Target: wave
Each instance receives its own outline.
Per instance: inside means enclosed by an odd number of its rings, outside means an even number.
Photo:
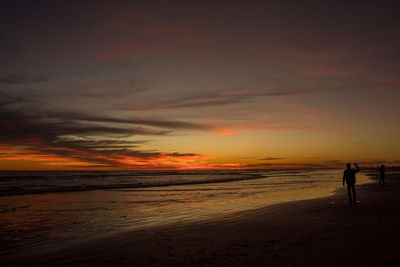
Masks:
[[[160,187],[176,186],[230,182],[253,179],[265,178],[265,175],[253,173],[227,172],[184,172],[153,172],[140,172],[141,176],[137,173],[120,175],[122,173],[106,173],[102,172],[90,173],[69,176],[71,172],[54,175],[54,172],[37,175],[19,175],[15,176],[5,175],[0,175],[0,196],[49,193],[73,192],[95,190],[117,190],[141,188]]]

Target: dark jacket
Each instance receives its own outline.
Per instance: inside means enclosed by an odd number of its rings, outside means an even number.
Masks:
[[[355,169],[346,169],[344,172],[343,178],[343,182],[346,181],[346,184],[349,185],[354,185],[356,183],[356,179],[355,174],[360,171],[358,167]]]

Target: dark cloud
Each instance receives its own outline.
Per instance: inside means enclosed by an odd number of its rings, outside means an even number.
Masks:
[[[273,157],[268,157],[260,159],[261,160],[271,161],[272,160],[283,160],[287,158]]]
[[[166,135],[170,130],[161,130],[146,128],[138,126],[133,127],[113,126],[108,126],[85,123],[69,118],[67,113],[61,114],[57,117],[53,116],[49,117],[44,114],[25,114],[20,112],[1,109],[0,114],[1,115],[0,122],[2,129],[0,136],[3,139],[25,139],[29,137],[41,137],[45,139],[55,140],[59,135],[74,135],[78,136],[97,135],[124,135],[128,136],[133,135]]]
[[[338,163],[342,164],[343,163],[344,165],[345,162],[341,160],[328,160],[324,162],[329,163],[337,163],[340,164]]]
[[[354,162],[360,165],[372,165],[389,164],[395,164],[399,163],[399,161],[393,160],[362,160],[360,161],[359,161]],[[352,162],[351,160],[350,162]]]
[[[151,104],[146,104],[146,106],[134,108],[130,110],[160,110],[186,108],[191,108],[217,106],[235,104],[247,101],[252,98],[263,97],[275,97],[301,95],[337,91],[360,90],[393,88],[399,85],[399,81],[384,82],[378,81],[368,81],[362,82],[352,83],[350,88],[348,84],[333,84],[302,89],[286,89],[266,90],[268,91],[245,88],[240,90],[234,89],[226,89],[217,91],[201,93],[202,94],[197,93],[184,97],[179,97],[172,99]]]
[[[5,92],[0,91],[0,108],[4,106],[10,105],[15,103],[20,102],[24,99],[23,98],[19,96],[13,96]]]
[[[19,84],[32,83],[45,82],[49,81],[49,78],[43,75],[35,75],[37,76],[31,75],[22,74],[4,73],[0,73],[0,83],[13,84]]]
[[[83,120],[102,122],[124,123],[128,124],[137,125],[141,125],[157,127],[169,129],[177,129],[200,130],[210,130],[212,127],[209,125],[192,123],[180,121],[157,120],[135,119],[128,119],[114,118],[106,117],[108,118],[94,117],[86,117],[81,116],[80,119]]]
[[[262,92],[258,92],[253,90],[248,90],[244,89],[243,92],[237,92],[237,90],[223,90],[212,92],[208,92],[201,94],[196,93],[191,96],[175,98],[170,100],[164,101],[159,102],[154,104],[150,104],[143,107],[133,108],[131,110],[159,110],[170,109],[189,108],[206,107],[226,105],[239,103],[249,99],[249,98],[264,97],[287,96],[321,92],[330,90],[326,88],[314,88],[316,89],[292,90],[286,90]]]
[[[326,163],[335,164],[339,164],[344,166],[344,164],[349,163],[356,163],[360,165],[365,165],[369,166],[371,165],[390,164],[396,164],[400,163],[400,161],[396,160],[385,160],[381,159],[383,160],[359,160],[355,161],[351,160],[347,161],[337,160],[331,160],[325,161]]]
[[[258,164],[245,164],[244,168],[245,167],[250,168],[260,168],[258,169],[264,168],[269,169],[273,168],[286,169],[293,169],[312,168],[323,168],[327,167],[323,164],[303,163],[260,163]]]
[[[210,126],[170,120],[156,120],[92,116],[80,113],[48,111],[35,111],[13,107],[8,104],[24,100],[17,98],[8,97],[0,106],[0,144],[27,149],[40,158],[39,154],[54,155],[61,157],[70,158],[94,164],[117,167],[122,166],[121,157],[133,157],[139,159],[159,158],[165,156],[178,158],[195,156],[198,154],[163,153],[155,151],[142,150],[141,146],[149,141],[126,139],[135,136],[148,136],[165,135],[177,129],[184,130],[209,130]]]
[[[54,141],[53,143],[59,145],[63,146],[76,147],[81,148],[79,147],[84,147],[92,149],[116,149],[114,148],[128,149],[137,147],[142,144],[149,142],[147,141],[142,140],[138,141],[132,141],[124,140],[126,141],[116,140],[92,140],[82,139],[80,140],[64,138],[63,139],[59,139]]]

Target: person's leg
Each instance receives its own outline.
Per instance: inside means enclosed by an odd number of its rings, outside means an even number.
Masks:
[[[352,203],[351,188],[350,187],[352,186],[348,185],[347,186],[348,192],[348,196],[350,204]]]
[[[353,203],[357,202],[356,201],[356,196],[355,185],[352,186],[353,196]]]

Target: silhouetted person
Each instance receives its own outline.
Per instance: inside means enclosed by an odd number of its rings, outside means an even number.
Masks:
[[[350,204],[356,202],[356,196],[355,187],[356,179],[355,174],[360,170],[358,165],[355,162],[354,166],[357,168],[352,170],[350,162],[346,164],[347,167],[345,171],[344,170],[343,181],[343,187],[345,182],[346,182],[348,191],[348,195]],[[353,197],[351,193],[351,191],[353,193]]]
[[[378,169],[380,175],[379,180],[379,184],[380,186],[384,186],[385,170],[385,166],[383,165],[381,165]]]

